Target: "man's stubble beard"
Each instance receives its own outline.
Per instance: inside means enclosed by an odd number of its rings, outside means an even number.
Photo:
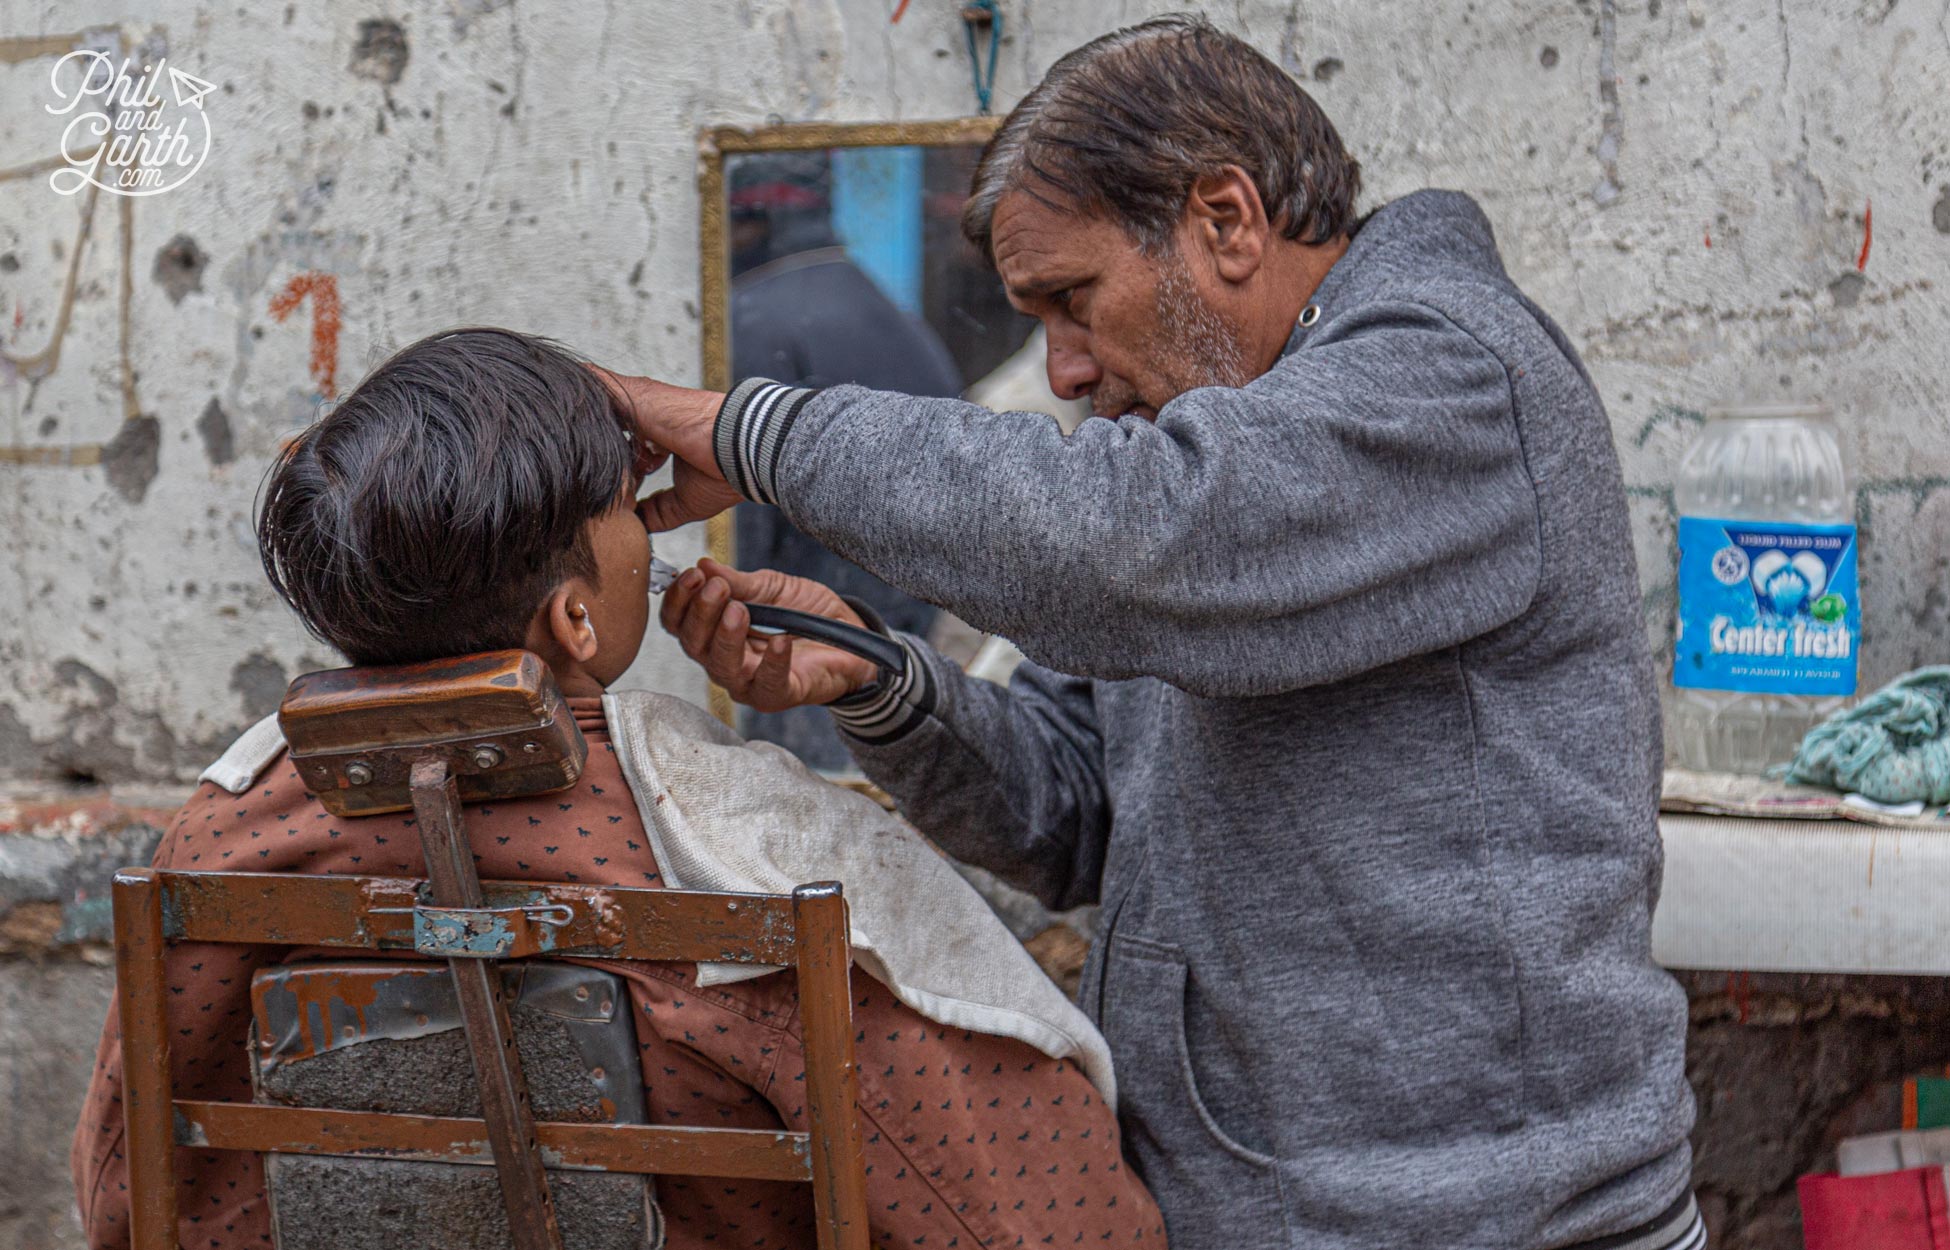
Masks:
[[[1238,388],[1253,380],[1240,333],[1199,294],[1183,255],[1174,250],[1162,256],[1155,299],[1157,333],[1150,352],[1164,394],[1151,401],[1126,384],[1099,388],[1092,396],[1095,415],[1117,418],[1141,403],[1151,402],[1158,407],[1188,390],[1211,386]]]

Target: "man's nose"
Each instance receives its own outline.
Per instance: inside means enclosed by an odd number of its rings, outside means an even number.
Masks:
[[[1102,379],[1102,369],[1087,350],[1081,344],[1068,341],[1068,337],[1052,333],[1047,337],[1046,370],[1052,392],[1061,399],[1072,400],[1088,397]]]

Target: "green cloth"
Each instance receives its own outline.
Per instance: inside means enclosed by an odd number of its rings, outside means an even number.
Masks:
[[[1914,669],[1853,707],[1836,714],[1807,733],[1786,773],[1788,781],[1831,788],[1885,803],[1904,803],[1919,800],[1929,804],[1950,803],[1950,665]]]

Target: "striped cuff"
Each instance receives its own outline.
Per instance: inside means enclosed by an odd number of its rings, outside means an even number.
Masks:
[[[885,744],[907,733],[933,712],[935,702],[933,680],[926,664],[909,639],[890,630],[876,611],[864,601],[846,595],[844,599],[870,629],[899,643],[908,656],[904,674],[890,681],[879,681],[826,705],[839,728],[847,735],[870,744]]]
[[[1707,1233],[1693,1193],[1689,1189],[1656,1218],[1625,1232],[1578,1243],[1566,1250],[1705,1250],[1708,1244]]]
[[[879,683],[827,705],[835,724],[848,736],[872,745],[885,744],[907,734],[931,714],[934,707],[934,686],[928,667],[908,638],[896,635],[895,639],[907,653],[908,660],[905,672],[897,678]]]
[[[807,401],[819,392],[813,389],[792,387],[755,377],[739,384],[722,403],[714,427],[714,454],[723,477],[746,497],[763,503],[777,505],[776,472],[784,442],[792,424]]]

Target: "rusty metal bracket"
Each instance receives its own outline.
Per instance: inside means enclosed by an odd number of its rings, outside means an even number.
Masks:
[[[414,948],[419,954],[448,959],[489,959],[522,958],[555,951],[557,931],[574,919],[574,910],[564,903],[494,908],[422,905],[412,908]]]

